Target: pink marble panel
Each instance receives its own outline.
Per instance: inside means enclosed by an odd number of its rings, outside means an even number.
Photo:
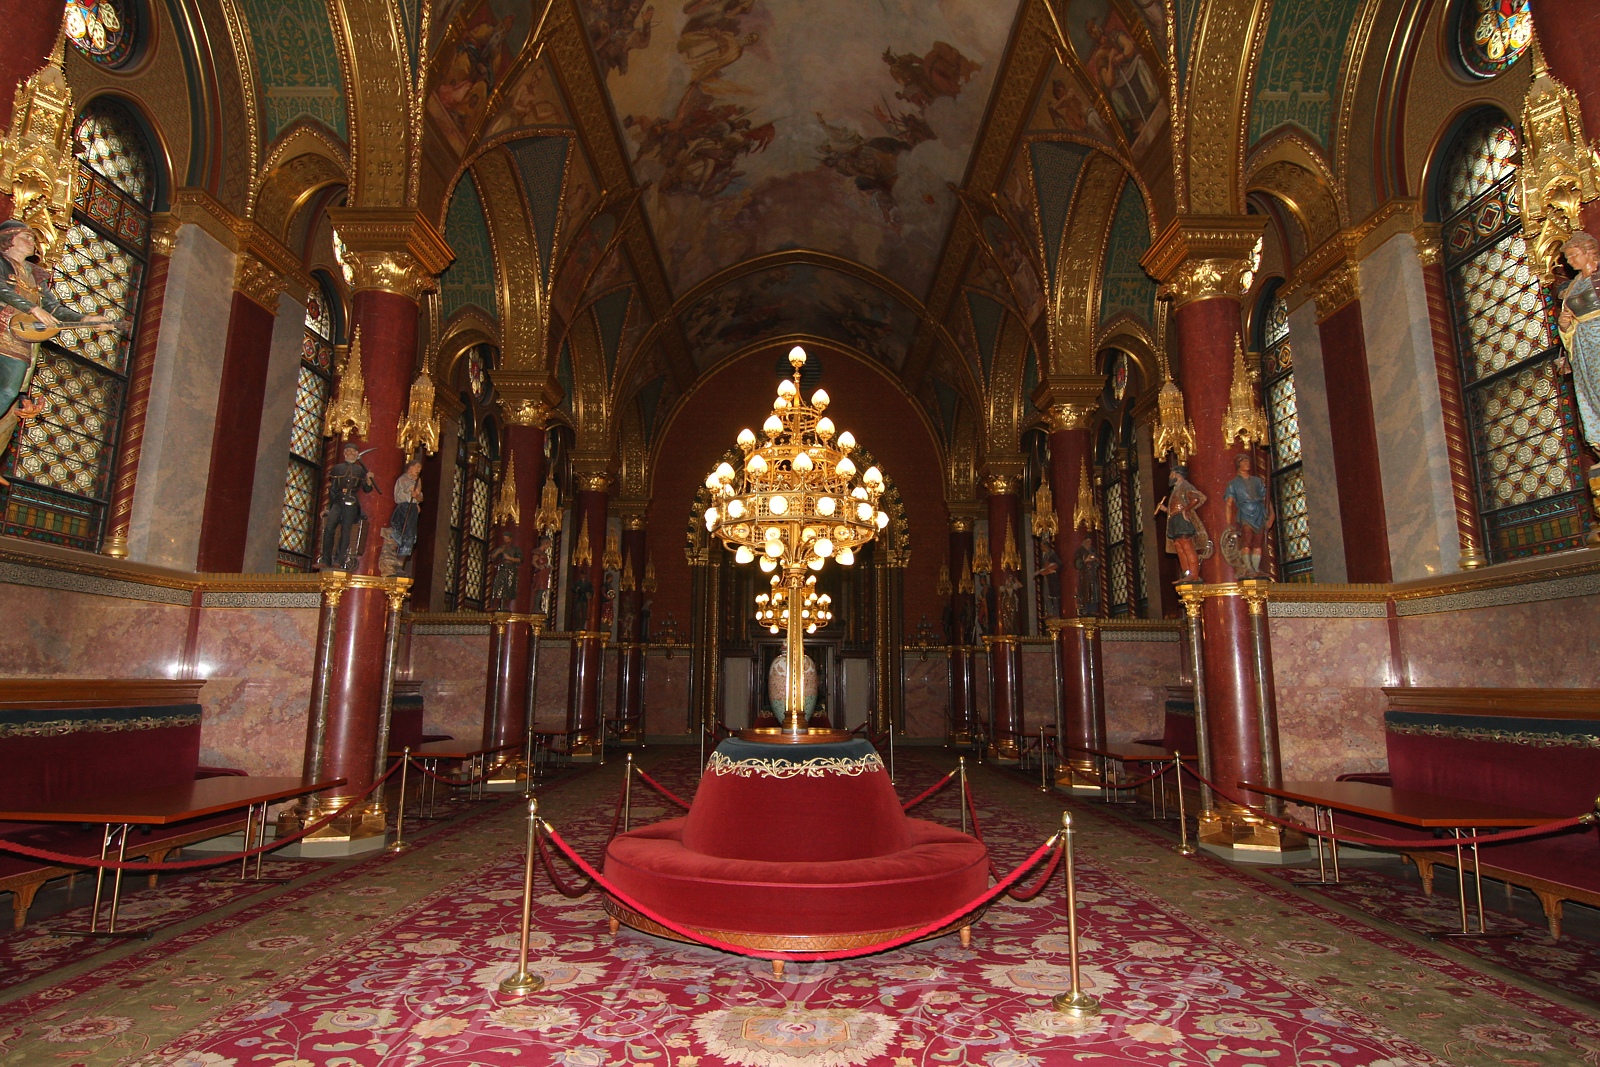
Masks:
[[[1381,771],[1388,769],[1383,716],[1388,700],[1379,688],[1368,688],[1278,684],[1276,688],[1281,765],[1283,779],[1329,779],[1343,773]]]
[[[943,740],[946,735],[949,700],[949,664],[945,654],[930,654],[924,660],[920,653],[908,651],[904,653],[904,709],[905,733],[907,737]]]
[[[542,728],[565,729],[568,721],[568,705],[571,665],[571,645],[569,641],[541,642],[537,701],[535,716],[536,725]]]
[[[207,681],[202,690],[201,764],[238,767],[253,775],[299,775],[303,768],[319,612],[314,608],[207,608],[202,611],[198,629],[197,670]]]
[[[103,678],[175,677],[181,667],[190,609],[185,605],[172,605],[99,595],[0,583],[0,614],[9,624],[0,628],[0,659],[7,674],[23,676]]]
[[[1524,604],[1483,607],[1443,613],[1403,617],[1400,621],[1401,638],[1412,685],[1428,687],[1583,688],[1599,685],[1595,665],[1600,654],[1600,597],[1586,596]]]
[[[1376,688],[1397,683],[1390,680],[1389,620],[1378,618],[1290,618],[1276,617],[1271,619],[1270,632],[1275,678],[1279,684],[1318,686]]]
[[[1022,703],[1024,728],[1030,735],[1036,736],[1041,724],[1053,724],[1055,720],[1055,672],[1052,651],[1048,645],[1024,645],[1021,650]]]
[[[459,740],[476,740],[482,737],[489,637],[484,634],[416,634],[412,637],[410,678],[422,682],[425,728],[426,732],[448,734]]]
[[[1107,741],[1121,743],[1162,736],[1164,722],[1166,687],[1179,683],[1181,647],[1177,642],[1105,640],[1101,640],[1101,663],[1106,719]]]
[[[673,650],[670,659],[665,651],[652,651],[648,653],[645,701],[645,732],[650,735],[680,735],[692,737],[688,727],[690,656],[686,650]]]

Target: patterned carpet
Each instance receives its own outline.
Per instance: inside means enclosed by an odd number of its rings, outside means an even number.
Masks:
[[[1106,1010],[1084,1026],[1052,1013],[1048,998],[1066,987],[1066,946],[1060,893],[991,908],[966,951],[953,936],[862,961],[791,965],[780,981],[765,964],[622,932],[612,939],[594,896],[569,901],[542,883],[535,910],[534,965],[547,987],[529,998],[504,998],[495,986],[514,966],[524,821],[519,804],[486,805],[397,856],[384,854],[328,870],[245,910],[186,928],[181,937],[31,979],[0,993],[0,1065],[128,1064],[137,1067],[339,1067],[647,1063],[663,1067],[1035,1066],[1085,1060],[1109,1064],[1399,1067],[1414,1064],[1600,1065],[1600,1020],[1592,1010],[1399,931],[1206,858],[1179,858],[1162,835],[1076,804],[1087,982]],[[1058,826],[1062,801],[988,768],[973,768],[980,817],[1002,869]],[[614,761],[550,793],[543,811],[586,855],[599,855],[622,771]],[[942,750],[900,750],[898,790],[911,797],[953,762]],[[651,748],[642,757],[668,787],[688,793],[694,782],[694,751]],[[954,794],[946,792],[917,812],[924,817],[955,823]],[[669,815],[665,803],[635,805],[635,820]]]

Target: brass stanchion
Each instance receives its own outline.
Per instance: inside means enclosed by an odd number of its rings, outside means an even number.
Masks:
[[[968,833],[967,784],[967,775],[964,756],[958,758],[960,796],[958,800],[962,833]]]
[[[399,795],[397,803],[396,826],[396,840],[388,847],[389,851],[398,853],[406,848],[403,838],[403,828],[407,798],[407,791],[408,767],[410,759],[410,746],[406,745],[403,749]]]
[[[1062,858],[1066,891],[1066,903],[1068,919],[1069,953],[1071,987],[1070,992],[1056,995],[1052,1000],[1052,1006],[1058,1012],[1081,1018],[1091,1017],[1100,1014],[1100,1003],[1081,989],[1077,922],[1072,818],[1069,812],[1062,811]]]
[[[630,829],[631,819],[631,781],[633,770],[633,753],[627,753],[624,781],[623,816],[623,832],[627,833]]]
[[[1050,792],[1047,779],[1047,767],[1045,741],[1046,733],[1045,727],[1042,723],[1040,727],[1039,750],[1040,772],[1041,777],[1040,791],[1045,794]]]
[[[518,967],[516,973],[499,983],[500,992],[508,995],[521,996],[541,989],[544,983],[541,977],[529,973],[527,969],[528,950],[531,921],[532,898],[538,840],[538,797],[529,800],[529,808],[526,857]]]
[[[1194,855],[1196,850],[1188,840],[1180,754],[1175,750],[1173,754],[1173,767],[1178,806],[1178,820],[1180,824],[1180,839],[1179,854],[1186,856]]]

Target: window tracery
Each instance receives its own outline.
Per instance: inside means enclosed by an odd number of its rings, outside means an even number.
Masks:
[[[328,446],[322,434],[325,413],[332,391],[334,328],[334,297],[325,279],[319,279],[319,287],[308,296],[295,401],[290,432],[290,454],[287,466],[277,565],[280,572],[300,572],[309,571],[318,554],[317,531],[322,480]]]
[[[1276,292],[1268,295],[1262,327],[1262,380],[1269,426],[1268,473],[1276,514],[1277,557],[1282,581],[1313,581],[1313,558],[1306,498],[1298,404],[1293,371],[1293,351],[1289,336],[1288,305]]]

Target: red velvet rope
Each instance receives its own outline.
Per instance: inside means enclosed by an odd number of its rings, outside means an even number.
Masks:
[[[1062,849],[1057,849],[1049,865],[1031,888],[1007,893],[1011,899],[1023,902],[1031,900],[1038,896],[1048,885],[1052,876],[1060,864],[1063,853]]]
[[[1119,790],[1132,789],[1162,777],[1171,769],[1164,765],[1161,769],[1145,777],[1121,783],[1103,783],[1105,788]]]
[[[583,885],[573,888],[570,883],[565,882],[558,873],[542,834],[539,838],[537,848],[546,871],[558,892],[570,899],[578,898],[588,893],[594,887],[593,879],[586,879]]]
[[[426,776],[453,787],[469,787],[484,781],[504,764],[497,763],[490,767],[480,776],[469,779],[461,779],[436,773],[419,763],[417,757],[412,757],[410,762],[413,769]]]
[[[903,803],[901,811],[908,811],[945,787],[958,774],[959,769],[950,772],[929,788],[912,800]]]
[[[362,793],[334,812],[304,827],[293,835],[225,856],[165,863],[103,860],[90,857],[74,856],[0,840],[0,851],[12,852],[66,866],[96,869],[156,872],[184,870],[231,863],[285,846],[301,839],[329,824],[352,807],[362,802],[400,767],[402,761],[398,760]]]
[[[636,765],[633,772],[657,792],[686,811],[690,808],[689,804],[667,789]]]
[[[801,961],[826,961],[858,958],[894,949],[921,939],[948,927],[989,904],[1006,892],[1042,859],[1046,853],[1056,848],[1057,837],[1050,838],[1001,881],[987,890],[973,901],[922,927],[888,940],[859,948],[813,953],[778,952],[755,949],[708,937],[663,916],[612,885],[597,871],[572,850],[553,827],[544,822],[546,834],[566,856],[609,895],[634,912],[693,943],[747,957],[772,960]]]
[[[1440,849],[1478,845],[1484,846],[1507,843],[1532,837],[1544,836],[1581,825],[1592,825],[1597,818],[1592,812],[1531,827],[1492,834],[1477,834],[1450,838],[1400,839],[1357,837],[1309,828],[1291,820],[1275,816],[1245,802],[1186,765],[1182,769],[1210,788],[1224,799],[1246,809],[1254,815],[1279,825],[1311,835],[1356,846],[1389,848],[1400,850]]]

